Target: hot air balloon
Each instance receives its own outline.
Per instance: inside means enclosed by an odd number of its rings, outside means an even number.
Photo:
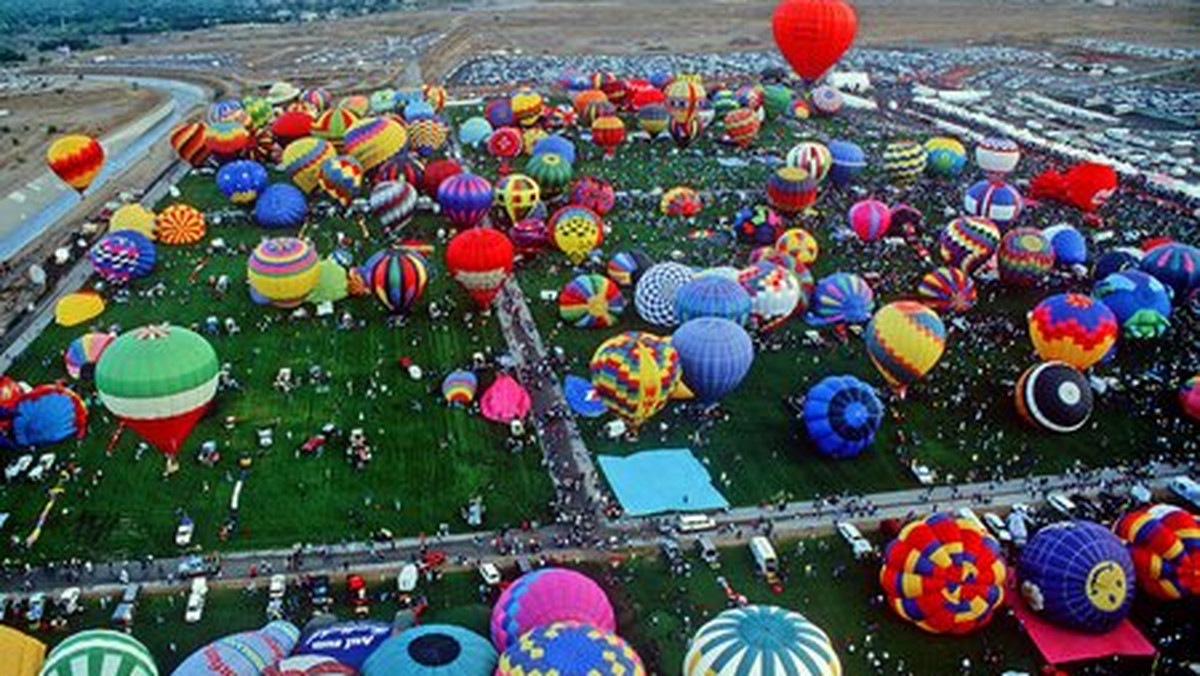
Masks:
[[[513,125],[515,122],[509,97],[494,99],[487,102],[484,107],[484,115],[488,122],[496,129]]]
[[[1039,530],[1022,551],[1018,566],[1021,593],[1030,608],[1055,623],[1074,630],[1102,634],[1116,627],[1127,614],[1133,601],[1135,572],[1130,556],[1118,538],[1101,525],[1089,521],[1076,520],[1052,524]]]
[[[997,181],[1001,180],[1015,169],[1021,157],[1020,148],[1013,140],[1005,138],[985,138],[976,145],[975,152],[975,162],[990,179]]]
[[[735,213],[731,230],[738,239],[761,245],[773,244],[782,232],[783,222],[780,216],[772,209],[764,205],[760,205],[753,207],[743,207]]]
[[[40,676],[105,676],[111,674],[124,674],[130,676],[158,676],[158,668],[149,650],[133,636],[120,632],[102,629],[91,629],[75,633],[65,639],[50,652],[41,668]]]
[[[1093,405],[1092,393],[1087,378],[1072,366],[1062,362],[1046,362],[1032,367],[1024,372],[1018,381],[1014,394],[1017,410],[1020,416],[1032,425],[1054,432],[1067,433],[1080,429],[1090,417]]]
[[[636,429],[665,406],[680,380],[680,370],[677,353],[668,339],[642,332],[625,332],[607,340],[598,347],[590,362],[591,378],[598,394],[608,408]]]
[[[392,315],[409,315],[422,296],[427,286],[429,279],[428,263],[422,255],[414,251],[406,249],[394,249],[381,252],[370,260],[365,268],[363,278],[371,292]]]
[[[616,283],[601,274],[585,274],[578,276],[564,286],[558,295],[559,314],[563,320],[579,328],[607,328],[615,325],[626,306],[625,299]]]
[[[463,173],[463,167],[458,163],[450,158],[434,160],[425,166],[419,180],[415,183],[423,194],[432,198],[436,199],[441,184],[450,178]]]
[[[323,112],[315,120],[312,126],[311,132],[314,137],[324,140],[333,146],[338,153],[342,151],[344,139],[348,130],[359,121],[359,116],[345,108],[337,107]]]
[[[963,270],[953,267],[939,267],[923,276],[917,289],[921,302],[936,310],[963,313],[973,308],[977,298],[977,291],[973,280]]]
[[[61,137],[54,141],[49,147],[46,153],[46,164],[62,181],[81,194],[89,187],[101,170],[105,162],[105,152],[99,141],[89,136],[75,134]]]
[[[471,371],[457,370],[447,375],[443,381],[441,388],[443,396],[447,403],[465,406],[470,404],[474,399],[478,383],[477,377]]]
[[[714,274],[706,274],[702,273],[679,288],[675,296],[675,314],[681,324],[700,317],[715,317],[729,320],[744,326],[749,319],[752,307],[751,294],[735,279],[730,279]]]
[[[20,447],[40,447],[54,444],[72,438],[81,439],[86,436],[88,413],[86,404],[74,391],[60,384],[43,384],[35,387],[24,393],[12,408],[12,417],[9,424],[13,442]]]
[[[840,187],[846,185],[861,173],[866,167],[866,156],[861,147],[851,141],[841,140],[835,140],[830,143],[828,147],[831,157],[831,161],[828,176],[833,185]]]
[[[590,176],[583,176],[572,184],[570,191],[570,203],[586,207],[590,209],[600,216],[607,214],[613,207],[615,203],[615,195],[612,185],[606,180]]]
[[[112,333],[89,332],[72,341],[64,352],[63,356],[66,369],[72,379],[91,379],[94,373],[94,367],[105,350],[115,337]]]
[[[638,124],[652,139],[668,129],[671,120],[671,115],[665,103],[658,103],[642,106],[637,113]]]
[[[319,257],[314,247],[306,241],[292,237],[264,239],[252,252],[247,262],[247,274],[251,288],[275,307],[289,308],[298,306],[317,284],[320,274],[318,267]]]
[[[665,93],[667,106],[673,120],[682,124],[694,119],[699,112],[700,104],[706,97],[706,92],[704,86],[698,79],[686,78],[677,79],[666,88]]]
[[[311,114],[301,111],[289,111],[279,115],[270,126],[271,132],[280,145],[285,148],[296,140],[310,136],[314,120]]]
[[[678,324],[678,319],[675,313],[675,298],[679,289],[693,279],[695,273],[689,268],[679,263],[667,262],[653,265],[643,273],[636,283],[634,299],[639,316],[645,321],[656,326],[673,326]]]
[[[268,666],[263,669],[262,676],[354,676],[358,675],[358,670],[343,664],[332,658],[321,655],[293,655]]]
[[[325,303],[333,303],[346,298],[349,294],[349,277],[347,269],[331,257],[317,263],[318,281],[311,291],[305,296],[304,301],[319,306]]]
[[[1119,331],[1116,315],[1102,302],[1081,294],[1068,293],[1051,296],[1040,302],[1029,315],[1028,322],[1031,339],[1038,356],[1045,361],[1062,361],[1082,371],[1086,370],[1104,358],[1116,343]]]
[[[787,166],[796,167],[804,170],[818,184],[824,181],[833,166],[833,157],[829,148],[819,142],[807,141],[796,145],[788,152],[785,162]]]
[[[568,258],[573,264],[579,264],[585,259],[588,253],[600,245],[603,240],[604,231],[602,219],[593,211],[585,207],[576,205],[568,205],[557,210],[551,217],[548,224],[554,243]]]
[[[1200,287],[1200,248],[1186,244],[1170,242],[1155,247],[1146,252],[1140,263],[1140,269],[1156,278],[1173,291],[1173,302],[1181,304],[1193,290]]]
[[[559,154],[546,152],[534,155],[524,166],[525,173],[531,178],[538,183],[543,196],[550,198],[558,195],[569,186],[573,175],[572,165]]]
[[[793,228],[783,232],[775,242],[775,249],[790,256],[800,263],[806,266],[811,265],[816,261],[819,254],[819,246],[817,240],[806,230],[799,228]]]
[[[966,149],[961,142],[954,138],[948,137],[935,137],[928,140],[924,145],[927,155],[927,168],[936,175],[949,179],[956,178],[962,171],[967,162]]]
[[[251,128],[260,129],[268,127],[274,116],[274,110],[270,102],[265,97],[251,96],[243,99],[242,103],[248,119],[248,123]]]
[[[925,147],[915,141],[907,140],[891,142],[885,147],[882,157],[883,170],[885,174],[893,184],[901,186],[907,185],[917,180],[925,169],[927,161],[927,157]]]
[[[763,89],[763,108],[768,119],[772,120],[784,117],[789,113],[794,99],[794,92],[789,88],[781,84],[768,84]]]
[[[459,126],[458,137],[461,144],[468,146],[477,147],[489,139],[493,132],[493,129],[489,122],[484,117],[471,117],[466,120]]]
[[[1200,597],[1200,525],[1193,514],[1173,505],[1157,504],[1122,515],[1113,528],[1115,533],[1127,546],[1135,569],[1139,587],[1157,599],[1171,600]]]
[[[250,121],[250,116],[246,111],[242,102],[236,99],[227,99],[214,102],[209,106],[207,117],[207,121],[212,123],[229,122],[235,122],[241,124],[248,124]]]
[[[512,242],[500,231],[489,228],[471,228],[461,232],[450,241],[446,254],[447,267],[451,275],[471,296],[481,309],[489,306],[511,273],[514,253]]]
[[[739,108],[726,114],[723,120],[726,132],[733,144],[741,148],[749,148],[757,138],[761,126],[761,122],[756,111],[749,108]]]
[[[531,178],[522,174],[510,174],[502,178],[496,187],[496,199],[504,208],[511,223],[516,223],[530,214],[540,203],[540,189],[537,183]]]
[[[172,672],[172,676],[260,676],[265,668],[291,653],[299,638],[299,630],[287,621],[273,621],[257,631],[249,631],[226,636],[199,649],[188,657]]]
[[[827,276],[818,281],[812,295],[809,309],[804,319],[811,325],[820,327],[833,324],[860,323],[867,322],[871,317],[874,310],[874,293],[870,286],[857,274],[839,272]]]
[[[523,139],[520,131],[513,127],[501,127],[494,130],[488,138],[487,143],[488,154],[501,160],[499,170],[502,175],[510,172],[509,161],[521,154],[523,147]]]
[[[604,150],[606,159],[614,156],[617,148],[624,142],[626,133],[625,124],[620,118],[613,115],[608,115],[595,118],[591,125],[593,143]]]
[[[564,621],[582,622],[603,630],[612,631],[616,626],[613,608],[605,593],[590,577],[569,569],[551,567],[539,569],[521,576],[501,594],[492,610],[490,628],[493,646],[502,651],[518,643],[521,637],[534,628]]]
[[[362,676],[393,676],[401,674],[428,676],[493,676],[498,658],[496,651],[486,639],[466,629],[451,625],[429,624],[406,630],[386,640],[367,659],[362,668]]]
[[[270,229],[289,229],[301,227],[308,215],[308,206],[304,193],[297,187],[283,182],[267,187],[255,202],[255,220],[260,226]]]
[[[401,179],[396,181],[387,181],[376,184],[371,193],[369,200],[370,208],[387,232],[392,233],[404,228],[410,221],[415,211],[418,197],[416,189],[405,180]]]
[[[1088,162],[1073,165],[1064,175],[1065,193],[1065,201],[1086,213],[1093,212],[1105,204],[1110,197],[1115,193],[1118,186],[1118,177],[1112,166]]]
[[[885,236],[891,224],[891,212],[886,203],[872,199],[858,201],[852,205],[848,213],[848,223],[860,240],[869,242],[878,240]]]
[[[345,153],[355,158],[362,165],[364,172],[370,172],[402,151],[407,141],[407,133],[402,124],[390,118],[378,117],[359,120],[346,131],[344,142]]]
[[[838,459],[855,457],[870,445],[882,420],[884,408],[871,386],[852,376],[827,376],[808,390],[803,407],[804,423],[809,437],[821,453]]]
[[[196,121],[181,123],[173,128],[169,137],[169,143],[181,160],[194,167],[204,166],[209,157],[209,151],[207,145],[207,125],[203,122]]]
[[[1043,236],[1050,242],[1055,254],[1056,265],[1063,266],[1083,265],[1087,262],[1088,256],[1086,240],[1080,232],[1072,226],[1067,224],[1058,224],[1042,230]]]
[[[103,298],[97,293],[89,291],[66,294],[55,304],[55,319],[57,324],[65,327],[76,326],[96,317],[104,311],[105,305]]]
[[[492,204],[493,198],[493,189],[491,184],[481,176],[468,173],[462,173],[447,178],[438,188],[437,199],[443,213],[454,226],[460,228],[470,228],[479,224],[486,216]]]
[[[510,646],[501,656],[494,676],[533,676],[537,675],[574,676],[646,676],[646,670],[637,654],[629,644],[613,633],[590,625],[569,622],[541,626],[524,635],[520,643]]]
[[[527,87],[523,87],[515,92],[510,98],[510,105],[514,119],[519,124],[527,127],[535,125],[541,118],[544,105],[544,99],[539,93]]]
[[[962,635],[971,633],[987,625],[1004,601],[1008,572],[999,543],[975,521],[945,513],[936,513],[907,524],[885,550],[879,579],[889,605],[898,615],[931,633]]]
[[[693,638],[683,663],[682,676],[736,676],[759,673],[764,665],[770,665],[782,675],[795,676],[841,676],[843,672],[840,661],[827,634],[801,614],[778,607],[763,605],[751,605],[723,611],[699,629]]]
[[[369,657],[379,650],[394,633],[390,623],[374,621],[353,621],[349,622],[338,622],[306,631],[292,654],[297,656],[306,655],[327,657],[356,673],[360,671]]]
[[[998,269],[1001,281],[1017,286],[1034,286],[1053,270],[1055,258],[1053,249],[1037,228],[1015,228],[1007,233],[1002,239],[997,254]]]
[[[1126,270],[1106,276],[1093,288],[1093,296],[1102,301],[1114,314],[1126,337],[1138,339],[1148,339],[1160,337],[1169,328],[1171,311],[1170,292],[1159,280],[1139,270]]]
[[[768,204],[781,213],[790,216],[794,216],[799,214],[815,203],[817,196],[817,190],[816,181],[803,169],[785,166],[778,169],[769,177],[767,184]]]
[[[937,313],[920,303],[911,301],[897,301],[883,306],[868,323],[864,336],[868,356],[889,385],[903,397],[907,387],[927,374],[939,361],[945,349],[946,333],[944,325]]]
[[[812,106],[812,109],[823,116],[830,116],[834,115],[841,110],[845,102],[844,97],[840,91],[833,87],[826,85],[822,85],[813,89],[810,94]]]
[[[751,265],[739,273],[738,282],[746,290],[751,300],[750,327],[763,333],[776,329],[801,308],[807,306],[808,298],[798,278],[792,271],[777,263],[762,261]]]
[[[967,215],[982,218],[986,218],[1003,229],[1017,219],[1023,207],[1023,201],[1019,192],[1007,183],[991,181],[980,181],[968,188],[964,195],[964,210]]]
[[[216,353],[205,338],[187,329],[164,324],[144,326],[121,335],[106,348],[95,368],[95,381],[100,400],[112,414],[165,454],[173,457],[194,426],[206,411],[217,390],[219,365]]]
[[[1186,380],[1181,386],[1179,392],[1179,400],[1181,408],[1185,414],[1195,420],[1200,421],[1200,373]]]
[[[361,191],[364,175],[363,167],[355,158],[345,155],[328,158],[322,163],[318,175],[318,183],[324,192],[336,202],[348,208]]]
[[[1119,247],[1098,256],[1093,267],[1092,274],[1094,280],[1102,280],[1109,275],[1121,271],[1138,269],[1144,253],[1139,249],[1131,247]]]
[[[751,338],[739,324],[724,318],[707,316],[686,321],[672,334],[671,343],[678,353],[682,380],[700,402],[708,404],[716,402],[738,387],[748,373],[753,362],[754,352]]]
[[[690,218],[696,216],[703,208],[703,203],[698,193],[692,188],[685,186],[677,186],[665,191],[660,200],[659,210],[663,215]]]
[[[137,231],[119,231],[109,233],[101,237],[89,250],[89,259],[96,273],[102,278],[110,283],[121,284],[144,277],[154,270],[156,259],[156,251],[154,243]]]
[[[324,140],[312,137],[306,137],[290,143],[284,150],[281,159],[280,168],[289,175],[294,183],[307,194],[312,192],[318,184],[318,179],[321,168],[325,161],[336,156],[336,152],[332,146]]]
[[[133,231],[152,241],[155,239],[154,226],[156,215],[153,211],[135,202],[131,202],[120,207],[113,213],[109,220],[109,232]]]
[[[653,265],[652,261],[641,251],[630,252],[622,251],[616,253],[609,261],[606,266],[606,272],[608,276],[621,286],[635,286],[643,273]]]
[[[205,141],[206,147],[210,155],[219,163],[227,162],[239,156],[250,146],[252,139],[249,131],[243,124],[236,122],[212,122],[207,125]]]
[[[939,249],[942,257],[950,266],[959,268],[971,276],[983,269],[995,253],[999,245],[1001,238],[999,229],[987,219],[972,217],[962,217],[953,220],[946,226],[939,238]]]
[[[238,160],[223,165],[217,175],[217,185],[226,198],[235,204],[248,204],[254,202],[260,193],[268,185],[268,176],[265,168],[257,162],[246,160]]]
[[[668,130],[672,138],[675,142],[678,148],[682,149],[686,148],[703,133],[705,126],[701,118],[697,116],[682,122],[672,119],[668,126]]]
[[[852,7],[841,0],[785,0],[776,7],[773,17],[773,31],[776,44],[791,67],[800,77],[810,82],[816,81],[837,61],[853,42],[857,27],[857,18]]]
[[[206,226],[203,214],[195,208],[185,204],[172,204],[158,214],[155,221],[155,234],[158,241],[167,245],[183,245],[192,244],[201,240],[206,235]]]
[[[410,121],[407,128],[410,146],[422,156],[429,156],[443,147],[449,135],[449,130],[445,123],[436,118],[426,118]]]

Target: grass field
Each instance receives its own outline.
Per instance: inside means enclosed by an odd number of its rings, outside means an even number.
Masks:
[[[240,528],[225,548],[288,547],[295,543],[362,539],[381,527],[406,536],[435,531],[441,523],[465,530],[459,511],[473,496],[486,496],[488,526],[546,518],[551,493],[535,446],[516,456],[503,450],[507,428],[441,405],[440,376],[469,362],[474,351],[503,354],[506,350],[494,318],[474,318],[471,331],[461,325],[472,304],[442,269],[440,248],[433,258],[434,275],[425,298],[453,299],[459,309],[437,326],[421,311],[403,326],[387,327],[383,306],[371,297],[343,301],[338,307],[365,321],[365,327],[349,331],[334,330],[334,318],[289,320],[287,310],[254,306],[244,288],[246,256],[266,231],[245,220],[218,225],[210,225],[208,240],[224,238],[228,252],[207,256],[202,247],[159,247],[156,273],[133,284],[129,303],[111,302],[94,326],[130,328],[163,320],[194,328],[211,315],[236,318],[242,333],[209,337],[221,360],[230,363],[243,390],[219,392],[213,410],[192,433],[180,455],[182,470],[166,481],[160,477],[164,464],[156,450],[139,450],[136,435],[127,430],[108,458],[104,451],[116,426],[85,382],[80,390],[91,402],[88,438],[51,449],[82,467],[84,480],[71,483],[32,554],[36,557],[116,557],[171,552],[178,511],[188,513],[197,523],[196,542],[207,548],[218,544],[217,531],[226,519],[240,455],[254,459],[241,497]],[[35,383],[66,377],[60,352],[88,327],[63,328],[52,324],[13,368],[12,376]],[[344,438],[329,442],[322,457],[297,457],[296,448],[329,421],[343,429],[362,426],[375,448],[373,464],[358,472],[343,458]],[[0,488],[0,505],[14,513],[9,528],[24,536],[42,506],[42,485],[16,484]],[[190,176],[180,185],[182,200],[207,210],[225,205],[210,176]],[[333,374],[329,388],[304,383],[287,396],[271,388],[279,367],[289,367],[302,382],[313,364]],[[357,225],[329,221],[310,231],[322,254],[331,253],[336,229],[358,239]],[[223,457],[214,469],[193,461],[204,440],[217,440]],[[224,273],[234,280],[225,298],[216,298],[204,279]],[[412,381],[397,362],[405,356],[424,369],[424,380]],[[256,429],[274,427],[274,447],[258,450]],[[359,264],[382,244],[359,241],[353,252]],[[160,282],[167,292],[159,299],[141,297]],[[425,217],[412,228],[419,234],[434,223]],[[190,280],[193,265],[206,261],[195,281]],[[367,395],[371,380],[378,384],[374,399]],[[95,486],[85,479],[104,472]]]

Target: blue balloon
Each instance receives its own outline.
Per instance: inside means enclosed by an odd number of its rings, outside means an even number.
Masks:
[[[1064,265],[1085,264],[1088,257],[1087,243],[1083,235],[1075,227],[1068,225],[1059,225],[1043,230],[1043,236],[1049,240],[1054,251],[1056,264]]]
[[[138,231],[130,230],[123,230],[106,233],[89,251],[89,258],[96,272],[107,281],[115,283],[123,283],[144,277],[154,270],[156,262],[156,247],[150,239]]]
[[[844,186],[861,173],[866,168],[866,155],[860,146],[852,142],[843,140],[835,140],[827,145],[832,159],[828,177],[835,186]]]
[[[1022,551],[1017,571],[1022,595],[1033,610],[1040,613],[1052,621],[1072,629],[1095,633],[1110,631],[1125,618],[1133,601],[1135,588],[1135,573],[1129,553],[1118,538],[1106,528],[1090,521],[1075,520],[1056,523],[1041,529]]]
[[[576,414],[589,418],[594,418],[603,416],[607,410],[605,405],[598,395],[590,380],[574,375],[567,375],[564,381],[564,396],[569,406]]]
[[[1169,328],[1171,309],[1171,291],[1156,278],[1139,270],[1126,270],[1111,274],[1096,284],[1093,290],[1093,296],[1100,300],[1113,312],[1125,335],[1132,338],[1154,338],[1160,336]]]
[[[404,106],[404,116],[406,121],[410,122],[423,119],[429,119],[434,117],[436,112],[433,106],[427,102],[422,100],[411,102]]]
[[[431,624],[409,629],[385,641],[366,661],[362,668],[362,676],[493,676],[499,656],[488,640],[464,628],[448,625]]]
[[[12,438],[18,447],[45,446],[63,441],[79,434],[81,421],[86,425],[86,415],[80,416],[81,401],[66,392],[50,390],[42,391],[35,390],[18,401],[12,420]]]
[[[857,456],[872,443],[883,417],[883,406],[872,387],[854,376],[827,376],[808,391],[803,406],[804,422],[809,436],[821,453],[839,459]]]
[[[1093,280],[1099,281],[1116,272],[1133,269],[1138,269],[1143,254],[1140,250],[1129,248],[1118,248],[1100,255],[1096,261],[1093,271]]]
[[[255,220],[262,227],[273,229],[289,229],[301,227],[308,213],[307,198],[300,189],[289,183],[277,183],[266,188],[259,197],[255,205]]]
[[[544,153],[549,153],[558,154],[570,164],[574,164],[576,160],[576,150],[574,144],[563,136],[557,135],[552,135],[535,142],[532,151],[532,156],[536,156]]]
[[[360,670],[369,657],[386,642],[392,634],[392,626],[383,622],[369,621],[343,622],[319,628],[302,637],[294,653],[298,655],[321,655],[329,657],[344,665]]]
[[[493,131],[491,124],[483,117],[476,116],[468,119],[459,127],[458,137],[460,142],[465,145],[477,146],[488,139]]]
[[[754,359],[753,342],[742,326],[727,319],[716,317],[699,317],[685,322],[674,332],[671,342],[678,354],[683,381],[702,403],[715,403],[739,386],[749,371]]]
[[[701,274],[678,289],[675,296],[675,310],[677,319],[682,323],[700,317],[716,317],[726,319],[744,326],[749,319],[752,302],[749,294],[743,286],[736,281],[716,274]]]
[[[664,88],[674,80],[674,76],[672,73],[665,71],[657,71],[650,74],[648,79],[653,86],[660,89]]]
[[[811,325],[820,327],[833,324],[854,323],[863,323],[870,319],[874,310],[874,293],[870,286],[859,276],[852,273],[839,272],[827,276],[818,281],[814,289],[808,311],[804,319]]]
[[[247,204],[253,202],[266,187],[269,179],[266,169],[260,163],[249,160],[237,160],[223,165],[217,175],[217,185],[226,198],[237,204]]]
[[[1200,248],[1190,245],[1173,242],[1157,246],[1146,253],[1140,263],[1140,270],[1152,275],[1173,291],[1173,300],[1178,303],[1183,303],[1193,289],[1200,288]]]

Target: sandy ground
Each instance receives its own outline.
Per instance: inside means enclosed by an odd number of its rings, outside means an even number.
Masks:
[[[5,195],[17,188],[29,177],[31,169],[41,170],[44,166],[44,153],[52,137],[65,133],[82,133],[100,137],[142,116],[165,99],[159,92],[62,79],[41,90],[25,92],[0,92],[0,110],[9,110],[9,115],[0,118],[0,195]],[[52,126],[57,133],[49,133]]]

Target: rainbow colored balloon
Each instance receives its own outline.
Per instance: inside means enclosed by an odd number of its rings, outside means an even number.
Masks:
[[[966,150],[962,143],[956,139],[948,137],[933,137],[924,144],[929,162],[927,168],[937,175],[946,178],[954,178],[961,173],[967,161]]]
[[[997,254],[999,274],[1001,281],[1008,284],[1027,287],[1035,285],[1053,270],[1055,259],[1053,245],[1035,228],[1015,228],[1007,233],[1001,241]]]
[[[785,159],[785,165],[802,169],[818,184],[822,183],[828,175],[833,164],[833,159],[830,149],[822,143],[811,141],[807,141],[794,146],[788,153]]]
[[[627,303],[617,284],[605,276],[597,274],[585,274],[577,277],[565,285],[559,294],[558,300],[560,317],[565,321],[579,328],[607,328],[616,324],[625,309]]]
[[[95,365],[104,351],[115,337],[112,333],[90,332],[79,337],[72,341],[64,353],[64,362],[68,373],[72,379],[88,378],[92,377]]]
[[[478,383],[477,378],[473,372],[464,370],[456,370],[447,375],[443,382],[441,387],[444,399],[451,404],[468,405],[474,400]]]
[[[805,320],[811,325],[820,327],[835,324],[862,323],[870,320],[874,307],[874,293],[870,286],[860,276],[850,273],[838,272],[823,278],[817,282]]]
[[[923,303],[936,310],[963,313],[973,308],[977,298],[977,292],[974,282],[963,270],[953,267],[940,267],[923,276],[916,290]]]
[[[345,152],[359,161],[365,171],[369,172],[401,152],[407,142],[407,133],[402,124],[388,117],[378,117],[359,120],[347,130],[344,140]]]
[[[289,175],[294,183],[307,194],[312,192],[318,185],[321,168],[325,161],[336,156],[336,152],[332,145],[323,139],[312,137],[305,137],[292,142],[284,149],[281,160],[280,168]]]
[[[803,169],[785,166],[778,169],[769,177],[767,184],[767,193],[769,205],[781,213],[790,216],[794,216],[804,211],[815,203],[817,196],[817,185],[815,179]]]
[[[369,289],[392,315],[407,315],[421,298],[427,286],[429,278],[428,264],[425,258],[417,252],[405,249],[383,251],[369,259],[364,269],[364,279]]]
[[[1115,345],[1120,329],[1116,316],[1103,302],[1081,294],[1068,293],[1051,296],[1040,302],[1030,314],[1028,320],[1030,336],[1035,350],[1043,361],[1062,361],[1080,370],[1086,370],[1104,358]]]
[[[359,120],[359,116],[347,108],[337,107],[321,113],[314,122],[311,129],[312,135],[330,143],[337,151],[341,152],[346,134]]]
[[[939,237],[939,251],[944,261],[953,267],[960,268],[969,275],[974,275],[985,267],[995,253],[1001,240],[1001,234],[996,225],[986,219],[967,216],[955,219],[948,223]]]
[[[1157,504],[1122,515],[1114,526],[1113,531],[1126,545],[1130,552],[1140,588],[1158,599],[1169,600],[1200,597],[1200,524],[1192,513],[1173,505]]]
[[[898,615],[931,633],[961,635],[973,632],[987,625],[1003,602],[1009,572],[997,541],[974,521],[944,513],[936,513],[907,524],[886,548],[879,578],[889,605]]]
[[[326,194],[344,207],[349,207],[362,188],[364,172],[363,167],[355,158],[348,156],[336,156],[325,160],[321,165],[318,175],[318,183]]]
[[[899,301],[887,304],[879,310],[867,325],[864,338],[868,354],[873,364],[893,389],[903,395],[909,385],[925,376],[938,362],[945,350],[946,334],[945,327],[937,313],[920,303],[909,301]]]
[[[264,240],[254,249],[247,264],[248,278],[252,289],[277,307],[288,308],[298,306],[316,285],[320,277],[318,266],[319,258],[316,249],[306,241],[291,236]]]
[[[643,332],[630,331],[610,338],[598,347],[590,362],[591,379],[599,396],[608,408],[636,428],[660,411],[665,406],[680,380],[679,358],[669,339]]]
[[[799,228],[792,228],[783,232],[775,242],[775,247],[778,251],[790,255],[797,261],[807,266],[812,265],[817,259],[819,255],[819,244],[813,235],[806,230]]]

